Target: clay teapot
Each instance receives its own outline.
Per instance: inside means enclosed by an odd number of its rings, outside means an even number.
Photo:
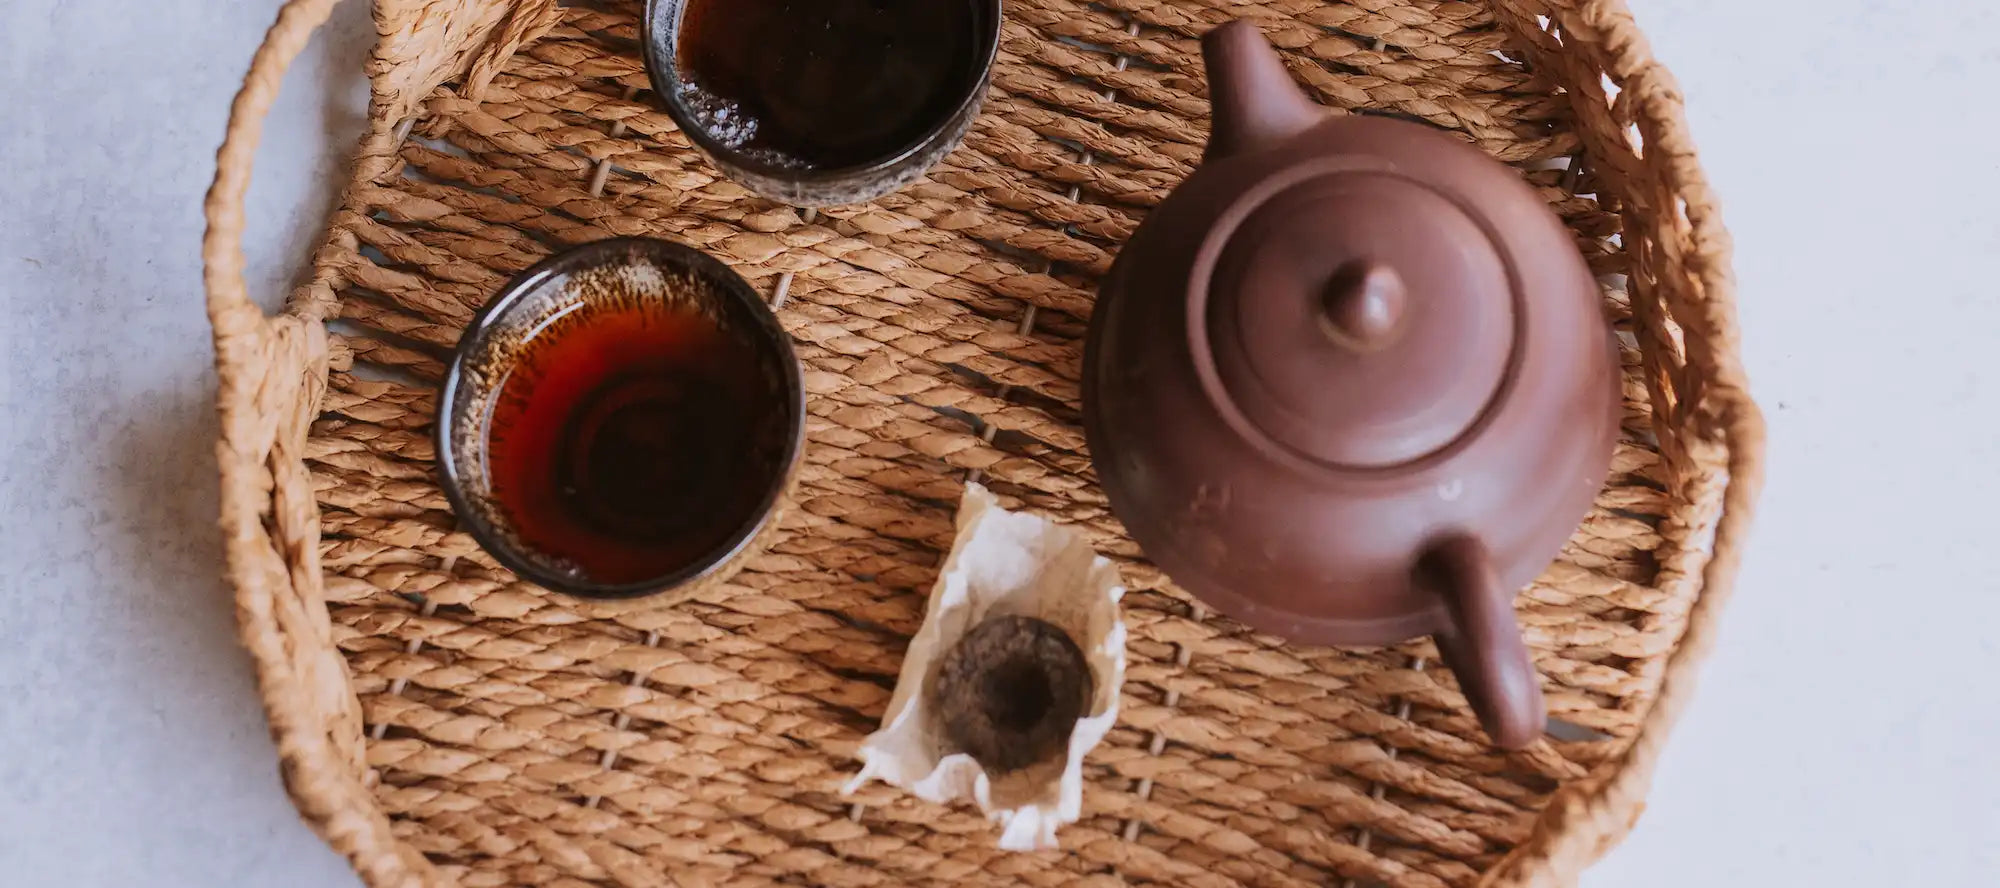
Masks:
[[[1608,471],[1618,419],[1618,364],[1592,275],[1564,226],[1517,173],[1464,143],[1421,124],[1376,117],[1331,115],[1301,92],[1255,26],[1236,21],[1203,40],[1214,122],[1203,165],[1148,217],[1103,281],[1083,364],[1085,423],[1094,463],[1114,510],[1146,553],[1188,592],[1254,628],[1305,643],[1377,646],[1430,633],[1494,743],[1512,749],[1534,742],[1547,723],[1539,683],[1512,609],[1513,594],[1548,565],[1587,512]]]

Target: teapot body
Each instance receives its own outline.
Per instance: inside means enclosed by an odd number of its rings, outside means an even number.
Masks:
[[[1506,373],[1476,419],[1441,448],[1387,467],[1331,464],[1278,441],[1245,416],[1220,375],[1210,342],[1208,286],[1229,236],[1216,224],[1248,212],[1242,203],[1273,170],[1365,166],[1382,129],[1419,126],[1398,121],[1352,117],[1329,119],[1271,153],[1211,160],[1158,208],[1125,247],[1100,292],[1084,355],[1085,429],[1098,472],[1114,510],[1151,558],[1187,590],[1250,626],[1309,643],[1383,644],[1438,631],[1447,619],[1445,602],[1413,579],[1413,569],[1429,542],[1465,532],[1477,535],[1492,554],[1500,583],[1516,589],[1544,570],[1585,515],[1606,477],[1617,430],[1619,394],[1614,350],[1591,275],[1559,222],[1535,200],[1517,214],[1490,220],[1492,236],[1519,241],[1525,256],[1559,244],[1568,254],[1507,268],[1516,302]],[[1529,187],[1499,167],[1500,182],[1477,185]],[[1440,139],[1432,148],[1473,150]]]

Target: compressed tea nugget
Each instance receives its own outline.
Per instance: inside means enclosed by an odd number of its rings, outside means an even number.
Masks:
[[[971,799],[1003,828],[998,846],[1008,850],[1038,850],[1056,847],[1055,829],[1080,817],[1083,758],[1114,725],[1125,665],[1126,630],[1117,605],[1124,592],[1114,565],[1093,551],[1079,533],[1038,516],[1007,512],[983,486],[969,483],[961,501],[955,543],[931,594],[924,623],[911,643],[881,728],[866,739],[858,752],[865,766],[846,788],[850,792],[875,777],[935,803]]]

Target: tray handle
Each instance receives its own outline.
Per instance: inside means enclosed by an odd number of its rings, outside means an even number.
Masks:
[[[386,817],[371,801],[360,777],[365,762],[360,708],[331,635],[318,558],[318,512],[309,476],[300,455],[324,378],[325,328],[297,317],[269,318],[250,299],[243,273],[244,199],[263,125],[285,72],[339,0],[288,0],[269,29],[233,102],[213,184],[206,197],[203,257],[207,312],[213,324],[218,376],[220,504],[226,575],[235,591],[239,639],[256,662],[260,689],[287,790],[306,822],[350,862],[368,885],[410,888],[439,882],[435,868],[420,852],[398,840]],[[322,369],[303,373],[317,360]]]
[[[204,284],[208,314],[213,325],[219,349],[229,340],[262,332],[268,324],[264,313],[250,299],[243,274],[245,263],[242,248],[245,197],[266,118],[288,68],[340,0],[288,0],[254,56],[243,83],[232,104],[224,141],[218,152],[216,174],[205,200],[204,211],[207,223],[203,241]]]

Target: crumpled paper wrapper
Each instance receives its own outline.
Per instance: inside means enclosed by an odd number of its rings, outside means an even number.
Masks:
[[[1037,516],[1005,511],[982,485],[968,483],[957,518],[955,544],[931,593],[924,623],[911,642],[881,728],[864,740],[858,753],[865,766],[845,788],[850,793],[873,777],[940,804],[969,798],[1003,828],[998,846],[1004,850],[1026,851],[1056,848],[1056,828],[1079,819],[1082,794],[1082,761],[1114,725],[1125,666],[1126,630],[1117,605],[1124,592],[1115,566],[1094,552],[1079,533]],[[1093,680],[1088,704],[1059,755],[1007,774],[991,774],[945,736],[936,693],[939,666],[960,639],[986,619],[999,616],[1032,616],[1062,629],[1080,649]]]

